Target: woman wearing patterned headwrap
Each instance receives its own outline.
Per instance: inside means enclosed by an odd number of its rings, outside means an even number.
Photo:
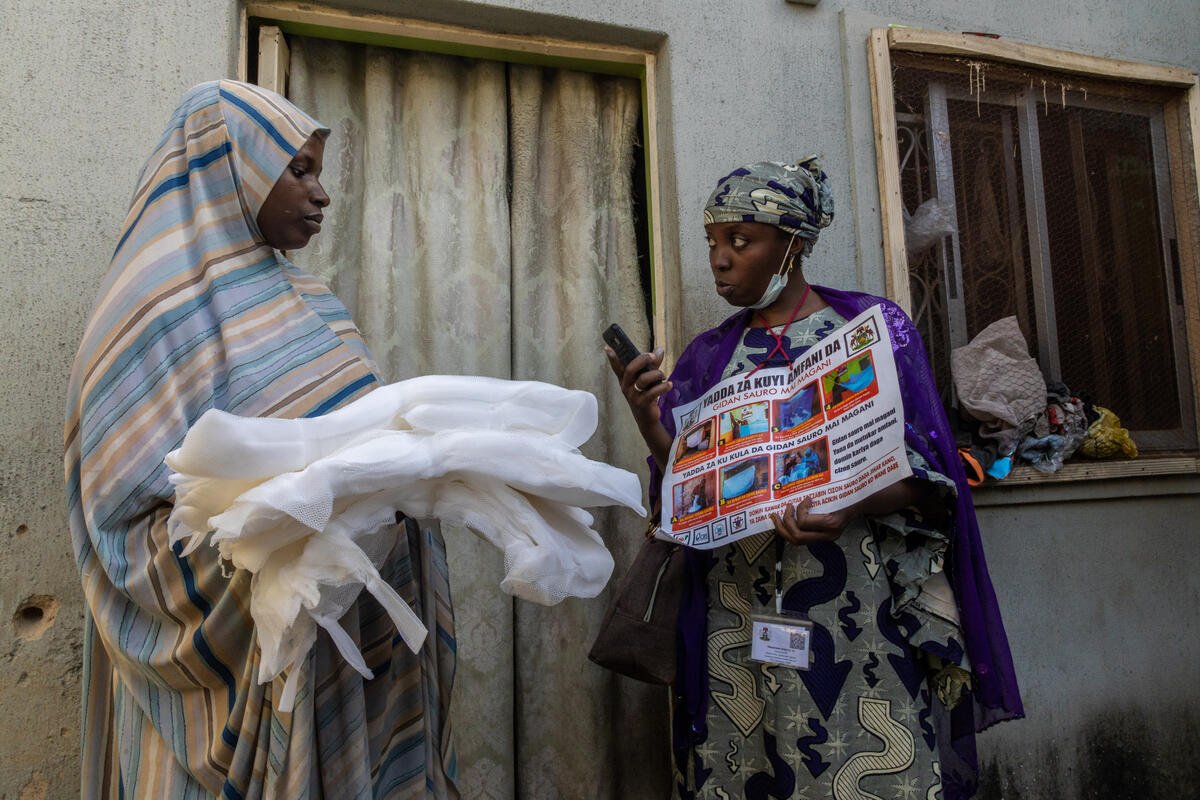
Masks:
[[[274,93],[228,80],[203,84],[188,92],[144,169],[76,359],[70,382],[65,438],[65,463],[72,537],[86,600],[82,788],[83,798],[457,798],[448,770],[453,764],[447,717],[454,647],[443,544],[437,534],[399,525],[381,572],[436,634],[417,655],[400,642],[387,614],[366,594],[340,621],[376,677],[364,681],[323,636],[303,665],[293,712],[278,711],[285,676],[260,686],[247,571],[224,575],[215,548],[202,548],[183,558],[168,545],[167,522],[173,497],[163,460],[203,412],[213,407],[246,416],[295,417],[323,415],[379,385],[372,360],[346,309],[318,280],[294,267],[279,251],[300,248],[319,230],[328,199],[318,181],[327,129]]]
[[[640,355],[624,369],[610,352],[609,360],[650,450],[652,501],[675,433],[672,412],[732,375],[793,362],[815,343],[871,306],[881,304],[892,337],[905,414],[907,453],[914,475],[842,510],[818,515],[804,499],[772,517],[776,529],[710,551],[688,550],[673,723],[677,797],[688,798],[941,798],[959,800],[975,793],[974,733],[995,722],[1023,715],[1004,630],[986,569],[970,495],[917,330],[899,308],[883,298],[808,285],[801,263],[834,215],[829,180],[813,157],[793,164],[762,162],[742,167],[720,179],[703,211],[715,291],[740,311],[689,343],[668,380],[659,369],[663,351]],[[783,608],[813,620],[812,665],[807,671],[749,661],[751,615],[773,609],[776,587],[783,594]]]

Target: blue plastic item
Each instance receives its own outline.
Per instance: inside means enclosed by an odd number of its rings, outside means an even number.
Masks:
[[[1008,476],[1012,468],[1012,458],[1011,456],[996,459],[986,471],[989,476],[997,480],[1001,480]]]

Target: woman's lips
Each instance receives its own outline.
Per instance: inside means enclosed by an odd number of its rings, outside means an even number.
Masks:
[[[723,297],[727,297],[734,291],[735,287],[731,284],[716,281],[716,292]]]

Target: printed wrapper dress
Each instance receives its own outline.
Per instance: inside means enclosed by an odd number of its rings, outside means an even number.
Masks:
[[[676,798],[873,799],[920,800],[941,797],[936,718],[946,713],[934,704],[953,702],[968,667],[952,596],[942,571],[947,535],[911,510],[852,522],[837,541],[806,546],[785,545],[781,554],[783,607],[806,614],[813,622],[812,667],[807,671],[750,661],[751,616],[774,611],[776,536],[769,531],[715,550],[707,578],[709,695],[706,738],[689,749],[685,763],[676,763]],[[845,322],[828,307],[792,325],[785,336],[791,359]],[[774,342],[762,329],[748,328],[725,370],[724,378],[747,371],[762,361]],[[954,481],[930,469],[919,453],[907,450],[915,478],[929,482],[949,513],[957,496]]]

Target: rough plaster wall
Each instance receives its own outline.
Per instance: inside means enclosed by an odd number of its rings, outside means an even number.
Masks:
[[[140,164],[183,89],[200,80],[233,74],[237,6],[233,0],[95,2],[6,0],[0,22],[0,207],[11,233],[0,257],[0,569],[0,798],[76,797],[80,603],[65,518],[60,461],[62,402],[69,363]],[[711,290],[698,216],[713,179],[729,166],[764,157],[785,158],[820,151],[835,182],[840,216],[823,237],[808,268],[813,279],[879,291],[883,287],[864,40],[868,27],[889,21],[950,30],[990,30],[1015,38],[1113,57],[1200,67],[1200,13],[1194,0],[1141,4],[1110,0],[1081,4],[1066,0],[844,0],[808,8],[773,0],[607,0],[492,0],[486,3],[365,0],[357,5],[485,27],[638,43],[661,40],[670,83],[663,111],[672,124],[673,224],[681,233],[681,247],[668,240],[669,258],[682,265],[684,330],[694,334],[728,312]],[[1200,564],[1192,539],[1200,506],[1193,484],[1191,496],[990,508],[983,513],[987,545],[1022,671],[1032,719],[996,729],[982,740],[991,797],[1182,797],[1200,778],[1184,756],[1199,749],[1200,695],[1187,665],[1197,663],[1196,580]]]
[[[1107,800],[1167,800],[1196,796],[1200,767],[1193,755],[1200,751],[1200,687],[1196,683],[1196,665],[1200,660],[1200,559],[1195,552],[1200,496],[1133,501],[1112,500],[1064,504],[1028,504],[982,508],[980,516],[991,571],[1003,610],[1026,702],[1027,719],[998,726],[980,738],[985,798],[1052,800],[1059,798],[1103,798]],[[1124,487],[1112,484],[1103,489],[1119,496]]]
[[[138,171],[183,90],[200,80],[232,74],[235,62],[236,7],[225,0],[165,4],[148,0],[90,3],[61,0],[4,0],[0,23],[0,213],[8,231],[0,251],[0,537],[0,799],[78,798],[78,727],[82,604],[66,520],[61,460],[63,407],[68,370],[98,281],[105,268]]]

